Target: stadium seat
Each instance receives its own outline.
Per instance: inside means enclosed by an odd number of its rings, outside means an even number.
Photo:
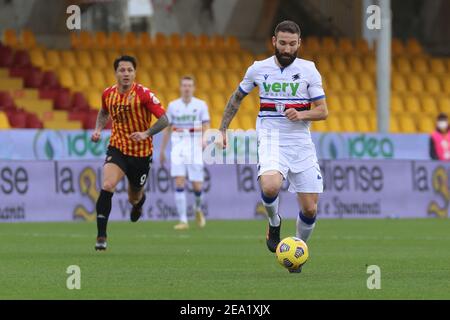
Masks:
[[[39,48],[34,48],[29,51],[30,58],[33,65],[34,66],[42,68],[46,65],[46,61],[43,50]]]
[[[153,44],[154,42],[155,47],[161,48],[165,48],[167,46],[168,42],[167,36],[163,33],[159,32],[157,32],[154,37],[153,40]]]
[[[5,112],[0,111],[0,130],[4,129],[8,129],[12,127],[11,126],[9,122],[8,118]]]
[[[336,116],[329,116],[326,121],[327,121],[327,125],[329,130],[332,132],[339,132],[343,131],[342,128],[341,124],[339,120]]]
[[[405,108],[403,102],[403,101],[400,95],[393,93],[391,96],[391,110],[393,114],[402,114],[405,112]]]
[[[359,114],[354,117],[355,128],[357,132],[372,132],[373,130],[371,127],[370,122],[367,115],[361,114]]]
[[[436,77],[438,76],[430,75],[426,77],[424,82],[426,90],[427,93],[434,94],[438,94],[442,93],[442,90],[439,79]]]
[[[450,94],[450,76],[447,74],[441,77],[442,89],[443,93],[448,94]]]
[[[337,73],[328,73],[327,75],[326,73],[327,85],[328,89],[335,91],[342,91],[344,87],[343,86],[343,82],[340,77]]]
[[[374,56],[369,55],[365,55],[367,56],[364,56],[364,71],[368,72],[371,74],[375,74],[376,72],[376,62]]]
[[[334,94],[329,94],[327,97],[327,105],[329,110],[332,111],[340,112],[343,110],[343,106],[342,106],[340,97],[338,95]]]
[[[424,87],[422,79],[419,75],[413,74],[409,76],[408,77],[408,86],[410,91],[414,93],[421,93],[424,91]]]
[[[354,53],[355,49],[351,40],[352,39],[346,38],[339,38],[338,41],[338,52],[346,55]]]
[[[418,128],[420,132],[426,133],[430,133],[434,131],[435,127],[434,119],[428,116],[429,117],[425,117],[421,116],[419,120],[418,118],[417,124],[418,122]]]
[[[138,41],[139,47],[143,49],[148,49],[146,50],[153,48],[153,41],[149,34],[150,33],[144,32],[138,34]]]
[[[93,66],[94,65],[89,51],[85,50],[77,50],[76,53],[78,64],[78,66],[85,68],[89,68]]]
[[[396,116],[391,116],[389,122],[389,132],[392,133],[398,133],[400,132],[400,128],[399,123]]]
[[[412,62],[414,72],[422,74],[427,74],[429,71],[428,63],[428,59],[427,59],[423,57],[416,57],[411,60]]]
[[[356,95],[356,106],[358,113],[362,113],[367,114],[371,113],[374,109],[371,104],[370,100],[368,96],[364,94],[360,94]]]
[[[236,52],[240,50],[241,50],[240,44],[238,39],[237,37],[232,35],[227,35],[229,36],[225,36],[225,47],[227,50],[228,51],[232,51]]]
[[[27,113],[26,116],[26,128],[35,129],[41,129],[43,128],[43,124],[42,123],[36,115],[31,113]]]
[[[402,115],[404,116],[399,116],[399,124],[400,132],[403,133],[413,133],[417,132],[417,130],[413,117],[412,117],[408,115]]]
[[[331,59],[332,64],[332,68],[334,72],[343,73],[348,73],[349,71],[348,66],[347,65],[343,56],[339,55],[333,55]],[[351,72],[355,72],[352,70],[350,70]]]
[[[95,68],[105,68],[109,66],[112,66],[108,63],[108,59],[105,53],[105,51],[101,50],[95,50],[90,52],[92,53],[90,54],[92,58],[93,66],[95,66]],[[89,59],[86,57],[82,59]]]
[[[113,32],[110,32],[107,38],[108,47],[114,49],[129,48],[133,48],[125,45],[125,42],[121,33],[115,31],[111,31]]]
[[[371,75],[364,72],[358,74],[358,80],[359,86],[361,91],[367,93],[371,93],[375,92],[375,83],[374,79]]]
[[[438,111],[438,106],[436,102],[436,100],[433,95],[425,95],[427,96],[422,96],[421,101],[421,111],[425,113],[433,116],[437,115]]]
[[[419,55],[423,53],[423,50],[421,45],[417,39],[415,38],[411,38],[407,40],[406,45],[406,52],[411,55]]]
[[[32,66],[32,65],[28,52],[24,50],[16,50],[14,54],[13,61],[13,66],[16,67],[22,67],[27,68]]]
[[[356,127],[353,116],[347,115],[349,114],[345,114],[340,116],[340,122],[341,126],[345,132],[354,132],[356,131]]]
[[[4,29],[3,33],[3,37],[2,41],[5,45],[10,47],[13,48],[18,48],[19,44],[19,41],[16,33],[15,30],[11,29]]]
[[[74,48],[87,49],[91,48],[94,42],[92,36],[89,32],[85,31],[80,31],[78,37],[78,38],[76,41],[73,37],[72,40],[75,40],[75,44],[78,45]]]
[[[440,112],[444,112],[448,114],[450,109],[450,97],[446,96],[442,97],[440,97],[438,102],[439,110]]]
[[[405,48],[403,43],[400,39],[396,38],[392,39],[391,49],[392,51],[392,55],[395,56],[403,55],[405,52]]]
[[[97,68],[91,68],[93,69],[88,69],[89,77],[91,85],[91,86],[100,90],[104,90],[105,88],[110,86],[112,84],[108,84],[105,78],[104,72],[100,71],[102,70]]]
[[[319,53],[321,51],[321,47],[320,42],[318,38],[313,36],[309,36],[303,40],[304,42],[304,49],[306,53],[313,54]],[[270,44],[270,50],[268,51],[273,51],[273,46],[271,42]]]
[[[13,59],[14,57],[12,49],[8,47],[4,47],[0,46],[0,68],[9,67],[13,65]]]
[[[110,48],[107,34],[103,31],[95,31],[93,35],[94,40],[92,44],[92,48],[99,49],[103,49]]]
[[[202,70],[196,72],[195,76],[197,87],[201,90],[207,90],[212,89],[212,86],[211,79],[208,72]]]
[[[401,74],[393,74],[392,77],[392,87],[393,91],[399,93],[403,93],[407,91],[407,87],[405,79]]]
[[[46,56],[46,67],[47,67],[51,70],[59,67],[62,66],[66,67],[66,65],[62,63],[61,59],[60,58],[59,51],[57,50],[47,50],[45,54]]]
[[[211,80],[214,85],[214,88],[217,90],[224,91],[228,89],[226,81],[224,76],[222,72],[215,72],[211,74]]]
[[[87,91],[88,102],[91,109],[98,110],[100,110],[102,106],[102,99],[101,101],[102,92],[94,89],[92,89]]]
[[[72,101],[70,110],[72,111],[79,112],[84,112],[89,110],[89,105],[83,92],[74,92],[73,96],[72,97]]]
[[[441,75],[446,73],[447,71],[445,65],[444,60],[439,58],[432,58],[430,61],[430,65],[431,73],[435,75]]]
[[[414,113],[420,113],[421,111],[420,102],[417,96],[409,95],[409,94],[404,97],[404,102],[405,110],[407,114]]]
[[[39,69],[31,68],[27,74],[24,78],[24,86],[27,88],[39,88],[42,86],[43,82],[43,74]]]
[[[127,48],[133,48],[140,47],[140,45],[138,37],[136,33],[134,32],[126,32],[123,40],[124,42],[124,46]]]
[[[219,70],[223,70],[227,69],[227,62],[223,53],[218,52],[212,55],[212,61],[215,69]]]
[[[156,76],[156,80],[152,80],[151,73],[147,72],[147,70],[138,70],[140,71],[136,73],[136,81],[146,87],[152,88],[157,86],[160,87],[159,83],[167,83],[165,79],[159,78],[161,75],[160,71]]]
[[[356,52],[361,55],[365,55],[369,54],[371,50],[369,48],[368,44],[366,40],[362,38],[360,38],[356,40],[355,47]]]
[[[357,111],[357,107],[355,99],[353,95],[348,93],[346,93],[341,95],[342,109],[343,112],[344,110],[344,113],[352,112],[356,112]]]
[[[70,50],[62,50],[61,53],[61,60],[62,64],[66,67],[72,68],[73,67],[78,66],[78,64],[74,51]]]
[[[360,57],[356,55],[352,54],[349,56],[348,57],[348,62],[349,70],[354,73],[363,73],[364,70],[362,62]]]
[[[150,70],[154,67],[154,63],[151,54],[143,50],[139,50],[137,53],[136,57],[138,66],[137,67],[137,72],[138,72],[142,69]]]
[[[27,29],[23,29],[20,36],[21,38],[21,43],[23,47],[23,48],[28,49],[35,48],[36,46],[36,40],[34,34],[31,30]]]
[[[184,52],[183,57],[182,56],[184,63],[185,66],[189,66],[190,68],[195,69],[199,68],[199,64],[198,60],[196,56],[193,52]],[[203,66],[202,67],[203,69]]]
[[[163,52],[159,51],[155,51],[152,53],[153,61],[154,61],[156,66],[158,66],[159,69],[162,69],[170,67],[169,61],[168,60]]]
[[[403,74],[408,74],[412,72],[412,68],[408,58],[404,56],[401,56],[395,59],[396,65],[396,70]]]
[[[169,37],[169,45],[171,46],[171,50],[177,50],[181,49],[182,45],[182,37],[177,33],[172,33]]]
[[[43,73],[43,76],[42,83],[40,88],[45,88],[56,89],[60,88],[60,84],[56,75],[53,71],[47,71]]]
[[[355,93],[359,91],[358,81],[357,80],[354,74],[350,73],[342,73],[340,76],[341,79],[343,79],[343,83],[344,87],[347,92]]]
[[[327,121],[313,121],[311,125],[311,131],[316,132],[327,132],[328,130]]]
[[[170,68],[172,68],[178,70],[182,69],[184,66],[183,60],[179,52],[175,51],[171,51],[167,54],[168,58],[168,61],[170,61]]]
[[[337,46],[336,41],[335,39],[331,37],[326,36],[322,38],[321,45],[321,52],[323,52],[327,54],[335,54],[337,51]]]
[[[69,92],[64,90],[60,90],[56,96],[54,102],[54,108],[57,110],[70,110],[72,106],[71,97]]]
[[[16,128],[26,128],[26,112],[25,112],[21,110],[19,110],[10,112],[7,113],[9,122],[11,127]]]
[[[328,57],[324,55],[321,55],[317,58],[316,63],[317,68],[321,74],[326,74],[330,73],[334,71],[332,67],[331,63]]]

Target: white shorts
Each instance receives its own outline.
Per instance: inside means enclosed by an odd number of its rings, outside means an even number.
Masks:
[[[174,164],[172,161],[171,166],[171,177],[186,177],[187,174],[187,176],[189,181],[194,182],[202,182],[204,181],[204,177],[203,164]]]
[[[306,148],[298,146],[280,146],[271,148],[261,144],[258,148],[258,178],[266,172],[271,171],[276,171],[280,172],[284,179],[288,179],[289,185],[288,191],[294,193],[323,193],[323,180],[318,161],[315,153],[311,153],[310,147]]]

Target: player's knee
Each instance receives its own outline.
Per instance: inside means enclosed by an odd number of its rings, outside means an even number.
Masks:
[[[107,180],[103,182],[102,189],[109,192],[114,192],[116,185],[112,182]]]
[[[263,191],[264,196],[268,197],[269,198],[274,198],[278,195],[279,191],[279,189],[275,186],[268,186],[264,187],[262,191]]]
[[[311,218],[312,218],[316,215],[317,211],[317,204],[310,204],[312,205],[307,205],[303,206],[303,213],[306,217]]]

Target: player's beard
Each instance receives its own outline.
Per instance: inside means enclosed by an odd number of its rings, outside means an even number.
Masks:
[[[275,46],[275,55],[278,61],[282,67],[286,67],[293,63],[297,56],[298,49],[292,55],[290,54],[282,54]]]

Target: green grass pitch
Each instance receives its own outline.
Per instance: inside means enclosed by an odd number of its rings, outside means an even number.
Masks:
[[[206,229],[198,229],[192,222],[190,231],[173,231],[173,222],[109,222],[108,252],[94,252],[96,228],[95,223],[34,223],[0,224],[0,299],[289,299],[450,299],[450,220],[444,219],[403,220],[325,220],[319,220],[309,244],[310,257],[301,274],[290,274],[277,263],[275,256],[266,249],[265,240],[266,221],[208,221]],[[69,265],[78,265],[81,269],[81,290],[69,290],[66,286],[67,275],[66,270]],[[381,269],[381,290],[367,289],[367,265],[378,265]],[[295,220],[284,220],[282,236],[294,235]]]

